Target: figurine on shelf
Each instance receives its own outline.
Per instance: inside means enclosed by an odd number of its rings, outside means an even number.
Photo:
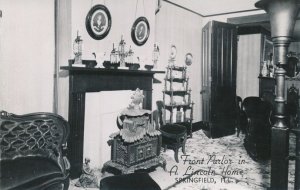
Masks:
[[[159,57],[160,51],[159,53],[159,48],[158,43],[155,43],[154,45],[154,49],[152,55],[153,64],[155,69],[157,68],[157,64]]]
[[[264,60],[262,69],[261,73],[263,77],[267,77],[268,74],[267,61],[265,61]]]
[[[177,49],[175,45],[172,45],[171,48],[170,56],[169,61],[169,65],[170,65],[174,66],[175,64],[176,57],[177,53]]]
[[[177,108],[176,117],[176,122],[179,123],[183,121],[182,118],[183,114],[181,110],[183,109],[179,107]]]
[[[118,50],[120,62],[120,66],[123,67],[125,67],[125,58],[127,55],[127,53],[125,51],[125,47],[126,43],[124,39],[123,38],[123,34],[121,37],[121,40],[119,44]]]
[[[101,63],[102,65],[105,60],[106,54],[106,52],[101,52],[97,54],[94,52],[93,53],[93,54],[97,63],[97,64],[99,68]]]
[[[74,59],[74,64],[77,65],[82,65],[82,46],[83,40],[81,39],[81,35],[80,37],[77,30],[77,36],[74,41],[73,44],[73,52],[75,56]]]
[[[275,69],[275,67],[273,61],[273,53],[270,53],[269,58],[269,67],[268,65],[269,71],[269,75],[272,79],[274,77]]]
[[[159,50],[158,43],[156,43],[155,42],[154,47],[152,54],[152,58],[153,64],[147,64],[143,67],[145,67],[147,71],[148,69],[149,71],[153,69],[153,68],[156,69],[157,69],[157,64],[159,56]]]

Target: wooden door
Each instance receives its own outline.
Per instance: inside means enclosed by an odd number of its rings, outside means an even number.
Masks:
[[[201,92],[202,96],[202,121],[209,122],[211,118],[210,112],[211,102],[211,55],[210,57],[211,51],[211,22],[209,22],[203,27],[202,32],[202,88]]]
[[[208,132],[207,134],[211,137],[215,137],[224,136],[235,132],[236,108],[236,75],[237,53],[237,35],[236,26],[231,24],[214,21],[210,21],[203,29],[202,50],[203,59],[202,60],[202,87],[203,117],[203,121],[209,124]]]

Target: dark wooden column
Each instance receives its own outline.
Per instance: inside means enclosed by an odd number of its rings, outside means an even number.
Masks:
[[[275,53],[274,62],[277,63],[277,69],[275,70],[276,82],[276,89],[275,108],[274,113],[275,121],[272,128],[271,158],[271,189],[277,189],[283,190],[288,188],[288,178],[289,148],[289,131],[286,117],[285,104],[285,75],[286,71],[283,67],[287,62],[287,50],[290,43],[290,38],[284,37],[271,37],[274,44],[274,51]]]
[[[68,141],[68,159],[70,160],[71,168],[71,178],[75,178],[80,176],[83,164],[84,130],[85,108],[85,94],[89,92],[111,91],[122,90],[134,90],[137,88],[143,90],[145,97],[143,104],[144,109],[152,110],[152,82],[155,73],[164,73],[164,71],[151,71],[129,70],[123,70],[119,69],[117,70],[98,68],[63,67],[60,69],[69,71],[69,113],[70,135]]]
[[[84,127],[85,109],[85,93],[72,93],[70,90],[69,99],[69,122],[72,127],[70,131],[70,133],[68,141],[68,158],[70,158],[71,164],[71,176],[78,176],[80,175],[82,170],[83,152],[84,144],[80,142],[84,142],[84,129],[83,125]]]

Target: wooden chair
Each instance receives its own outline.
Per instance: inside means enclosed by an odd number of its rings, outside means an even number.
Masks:
[[[0,114],[0,147],[1,151],[0,158],[0,189],[2,190],[15,189],[46,190],[55,189],[62,189],[67,190],[69,186],[69,173],[70,165],[65,155],[66,153],[66,142],[69,132],[69,125],[63,118],[55,114],[49,113],[35,113],[23,115],[15,115],[2,111]]]
[[[164,105],[162,101],[157,101],[157,116],[153,118],[154,122],[159,124],[159,129],[162,134],[162,148],[163,146],[165,152],[167,148],[168,149],[172,149],[174,152],[174,157],[177,163],[179,162],[178,156],[178,152],[181,147],[182,151],[185,155],[185,145],[187,137],[187,129],[185,126],[178,124],[164,123],[166,122],[162,119],[164,118],[162,114],[164,113],[163,108],[164,110]]]
[[[286,108],[287,114],[289,118],[290,128],[294,128],[296,127],[298,123],[298,119],[299,101],[299,89],[296,88],[293,83],[293,85],[289,88],[287,90],[287,99]]]
[[[241,131],[244,133],[245,133],[245,124],[241,122],[245,121],[242,119],[244,116],[243,112],[241,111],[242,103],[242,98],[240,96],[236,96],[236,120],[237,132],[237,136],[238,138]]]
[[[247,125],[246,128],[246,135],[244,141],[244,145],[247,151],[251,158],[255,160],[262,159],[269,159],[270,155],[271,141],[271,122],[270,120],[272,108],[270,103],[264,100],[259,97],[246,97],[242,104],[242,111],[244,112]]]
[[[175,124],[167,124],[160,127],[160,130],[162,134],[162,147],[164,147],[164,151],[166,151],[166,149],[170,149],[174,150],[174,157],[176,162],[178,163],[179,161],[178,156],[178,152],[181,147],[182,149],[182,151],[185,155],[185,145],[187,137],[187,132],[186,127],[181,125]]]

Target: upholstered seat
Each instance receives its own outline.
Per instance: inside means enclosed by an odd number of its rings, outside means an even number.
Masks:
[[[69,131],[69,125],[63,118],[57,115],[49,113],[38,113],[22,115],[17,115],[9,114],[6,112],[0,112],[0,146],[1,150],[0,161],[0,190],[17,189],[28,189],[32,190],[53,189],[63,189],[67,190],[69,185],[69,172],[70,166],[66,157],[64,156],[66,147],[65,145]]]
[[[270,122],[271,112],[272,108],[269,102],[265,101],[258,97],[248,97],[243,100],[242,106],[242,110],[245,115],[245,119],[244,123],[247,123],[246,130],[246,135],[244,141],[244,145],[248,153],[254,160],[261,159],[265,159],[269,158],[270,154],[271,138],[271,120]]]
[[[293,85],[289,88],[287,90],[287,94],[286,111],[289,120],[289,124],[290,128],[296,128],[299,122],[299,118],[298,114],[299,110],[299,89],[296,88],[293,83]]]
[[[100,190],[150,190],[159,190],[161,189],[157,183],[150,177],[148,173],[131,173],[133,174],[129,174],[114,176],[106,177],[100,181]]]
[[[187,137],[186,127],[178,124],[166,124],[162,126],[161,125],[160,130],[162,134],[162,148],[163,146],[165,151],[167,150],[165,149],[170,149],[174,150],[174,156],[177,163],[179,162],[178,158],[178,154],[179,148],[182,148],[182,151],[185,155],[185,145]]]
[[[242,105],[242,98],[240,96],[236,96],[236,118],[237,134],[238,138],[240,133],[240,132],[245,133],[245,124],[243,123],[244,121],[243,119],[244,115],[241,109]]]
[[[1,168],[1,172],[0,176],[1,180],[1,189],[14,189],[12,188],[24,189],[28,188],[34,184],[34,186],[38,186],[41,180],[51,180],[64,177],[63,176],[60,170],[56,163],[47,159],[43,159],[32,157],[26,158],[21,158],[13,160],[3,161],[0,166]]]

